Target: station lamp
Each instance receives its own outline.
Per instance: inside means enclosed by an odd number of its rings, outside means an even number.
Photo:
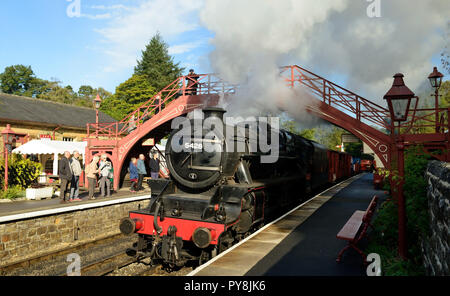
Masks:
[[[94,99],[95,109],[98,110],[100,109],[101,103],[102,101],[99,95],[97,93],[97,97]]]
[[[404,148],[405,144],[403,138],[400,134],[400,122],[407,120],[412,98],[416,95],[406,86],[403,80],[404,75],[400,73],[394,74],[394,81],[390,90],[385,94],[384,98],[387,101],[390,113],[392,125],[392,130],[393,132],[395,127],[394,122],[398,122],[399,126],[398,134],[393,133],[392,135],[395,139],[397,154],[397,162],[398,174],[400,178],[399,182],[394,183],[393,179],[391,179],[391,188],[397,188],[396,192],[394,193],[397,197],[398,205],[398,251],[401,258],[406,260],[407,256],[406,227],[406,215],[405,198],[403,190],[404,174]]]
[[[408,117],[411,101],[415,96],[415,95],[405,84],[403,80],[404,74],[398,73],[393,76],[394,80],[393,84],[390,90],[385,94],[384,99],[387,101],[392,121],[397,122],[406,121]]]
[[[99,120],[99,111],[101,104],[102,101],[98,93],[95,99],[94,98],[94,102],[96,113],[96,138],[98,138]]]
[[[3,139],[4,148],[5,166],[5,177],[4,190],[6,191],[8,188],[8,154],[10,149],[12,149],[12,146],[16,137],[16,133],[11,129],[10,124],[7,124],[6,129],[5,129],[1,132]]]
[[[429,80],[431,85],[435,90],[435,133],[439,133],[440,129],[439,116],[439,89],[441,85],[444,75],[437,70],[437,67],[434,67],[433,71],[428,77]]]
[[[428,77],[429,80],[431,84],[431,86],[437,90],[440,88],[442,82],[442,78],[445,76],[437,70],[437,67],[434,67],[433,71]]]

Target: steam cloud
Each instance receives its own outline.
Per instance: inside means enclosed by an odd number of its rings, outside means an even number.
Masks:
[[[249,113],[286,111],[297,119],[304,117],[305,98],[309,97],[308,93],[300,88],[292,90],[284,87],[285,82],[278,78],[279,67],[283,65],[298,64],[332,80],[337,75],[344,78],[346,87],[377,103],[385,105],[382,98],[391,85],[393,73],[402,72],[409,87],[414,90],[424,81],[432,69],[431,60],[432,56],[438,54],[445,46],[444,32],[450,13],[450,2],[446,0],[423,0],[419,1],[397,0],[392,1],[381,0],[381,18],[369,18],[366,13],[367,8],[372,2],[343,0],[295,0],[273,1],[269,0],[223,1],[207,0],[200,16],[204,25],[216,35],[211,41],[216,48],[210,55],[210,62],[215,72],[220,73],[225,80],[243,85],[239,96],[228,106],[229,112],[236,111]]]

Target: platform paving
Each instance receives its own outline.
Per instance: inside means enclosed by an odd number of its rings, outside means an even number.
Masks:
[[[338,253],[347,243],[337,239],[336,235],[355,210],[365,210],[374,194],[379,196],[381,203],[386,197],[383,191],[373,189],[373,174],[361,174],[350,179],[316,197],[312,200],[241,244],[206,265],[194,270],[190,275],[201,276],[350,276],[365,276],[365,268],[359,254],[352,250],[346,252],[341,263],[335,261]]]
[[[84,190],[80,191],[79,197],[82,201],[73,202],[69,202],[62,204],[60,203],[61,199],[58,197],[54,197],[50,199],[36,200],[27,200],[7,202],[0,202],[0,217],[36,211],[47,210],[57,208],[61,208],[68,207],[79,204],[88,203],[94,203],[102,201],[111,200],[129,197],[133,197],[146,195],[150,195],[150,190],[147,188],[144,190],[135,193],[131,193],[128,189],[124,188],[116,192],[112,192],[111,197],[101,197],[98,191],[94,194],[95,200],[89,200],[88,193]]]

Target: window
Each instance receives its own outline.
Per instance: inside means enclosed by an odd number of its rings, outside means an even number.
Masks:
[[[74,140],[74,138],[67,137],[63,137],[63,141],[69,142],[73,142]]]

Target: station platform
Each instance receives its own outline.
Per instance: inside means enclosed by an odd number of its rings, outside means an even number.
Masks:
[[[302,205],[292,210],[285,215],[267,225],[239,243],[191,272],[189,276],[352,276],[362,276],[366,275],[365,267],[359,254],[350,248],[344,255],[341,263],[337,263],[336,259],[339,252],[347,243],[337,239],[336,235],[356,210],[365,210],[375,194],[379,197],[379,205],[385,200],[386,196],[383,191],[374,189],[373,183],[373,174],[363,173],[340,183],[317,195]]]
[[[6,222],[23,218],[31,218],[41,216],[48,213],[49,214],[59,213],[76,209],[90,208],[98,204],[111,204],[120,203],[126,201],[141,200],[150,198],[150,189],[143,190],[136,193],[132,193],[127,189],[123,189],[112,193],[110,197],[101,197],[97,191],[94,195],[95,200],[90,200],[86,191],[81,191],[79,195],[80,200],[82,201],[62,203],[60,197],[55,197],[51,199],[35,200],[28,200],[8,202],[4,202],[0,203],[0,222]]]

